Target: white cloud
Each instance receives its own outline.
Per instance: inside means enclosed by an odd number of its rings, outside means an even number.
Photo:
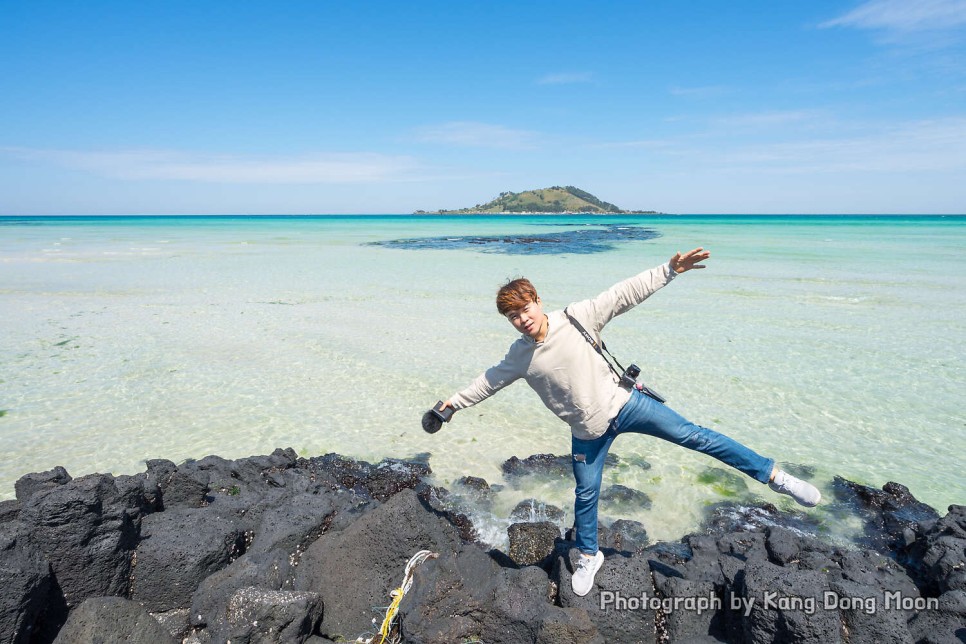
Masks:
[[[674,96],[697,98],[708,98],[720,96],[727,93],[728,89],[723,86],[682,87],[678,86],[674,86],[669,89],[669,93]]]
[[[744,175],[820,175],[862,173],[872,175],[892,176],[896,173],[966,175],[966,117],[947,118],[883,124],[839,124],[841,131],[849,130],[847,135],[790,139],[785,136],[798,137],[802,128],[795,128],[786,135],[780,130],[770,136],[770,140],[749,143],[743,135],[736,137],[725,131],[648,140],[634,140],[601,144],[602,148],[637,150],[649,157],[656,168]]]
[[[840,26],[903,32],[932,31],[952,29],[966,24],[966,0],[871,0],[842,16],[822,23],[820,27],[833,27]]]
[[[802,124],[807,122],[814,121],[822,116],[820,112],[812,110],[775,110],[718,117],[713,121],[717,124],[728,127],[748,127],[757,128],[775,126],[787,126],[793,124]]]
[[[676,141],[665,139],[643,139],[639,140],[622,141],[594,144],[590,145],[591,148],[608,149],[669,149],[678,145]]]
[[[0,148],[3,153],[23,159],[47,162],[64,167],[83,170],[109,178],[127,180],[163,180],[217,183],[255,183],[276,184],[353,183],[404,179],[420,167],[413,158],[372,153],[332,154],[287,158],[203,154],[177,151],[155,150],[84,151],[17,148]]]
[[[413,136],[417,141],[444,144],[465,147],[474,147],[508,149],[520,149],[534,147],[538,134],[529,131],[513,129],[500,125],[466,121],[458,121],[418,128],[413,132]]]
[[[557,85],[568,84],[587,83],[592,82],[593,78],[592,74],[588,72],[578,72],[576,73],[554,73],[546,75],[537,80],[537,84],[544,85]]]
[[[716,156],[706,151],[708,163],[718,163],[733,170],[761,173],[801,174],[810,173],[818,174],[851,172],[872,173],[934,172],[943,173],[966,172],[966,118],[957,117],[902,123],[888,126],[862,136],[818,139],[794,142],[780,142],[736,148],[732,147]]]

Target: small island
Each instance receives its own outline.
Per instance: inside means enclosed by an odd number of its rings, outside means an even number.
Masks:
[[[510,192],[503,192],[494,200],[468,208],[431,211],[417,210],[414,214],[419,215],[438,214],[442,215],[483,214],[660,214],[654,211],[624,210],[613,204],[601,200],[589,193],[573,186],[554,186],[549,188],[530,190],[518,193]]]

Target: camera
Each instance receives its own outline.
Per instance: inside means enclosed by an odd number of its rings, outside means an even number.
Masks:
[[[428,433],[436,433],[441,428],[443,423],[450,421],[455,411],[452,407],[444,407],[443,401],[438,401],[436,405],[425,413],[422,418],[422,428]]]
[[[442,401],[438,401],[436,405],[430,410],[432,414],[438,418],[442,422],[449,422],[455,413],[455,409],[448,407],[444,408],[444,404]]]
[[[630,389],[634,388],[637,383],[637,378],[640,374],[641,370],[636,364],[630,364],[625,370],[620,379],[620,383],[621,385]]]
[[[620,380],[620,384],[625,387],[632,390],[636,388],[644,394],[660,403],[666,403],[666,399],[659,393],[645,385],[637,382],[637,378],[640,374],[640,368],[635,364],[631,364],[623,373]]]

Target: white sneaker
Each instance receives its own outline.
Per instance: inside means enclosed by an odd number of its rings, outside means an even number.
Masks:
[[[821,495],[818,489],[810,483],[799,479],[781,470],[778,470],[773,480],[768,483],[769,487],[773,490],[779,493],[788,495],[795,499],[795,501],[804,506],[809,507],[814,507],[821,501]]]
[[[588,594],[593,586],[596,573],[600,568],[604,561],[604,554],[598,550],[594,556],[587,556],[582,553],[578,554],[574,573],[572,577],[572,588],[574,593],[579,596],[584,596]]]

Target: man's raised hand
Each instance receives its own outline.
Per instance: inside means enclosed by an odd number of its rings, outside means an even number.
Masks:
[[[706,267],[700,263],[706,260],[710,257],[710,251],[707,251],[700,246],[683,254],[679,252],[674,255],[670,261],[671,268],[678,274],[685,272],[692,269],[702,269]]]

